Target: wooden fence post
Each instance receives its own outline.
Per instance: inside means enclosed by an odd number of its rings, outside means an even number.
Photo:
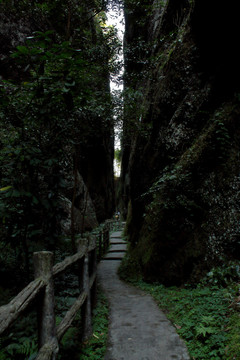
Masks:
[[[97,300],[97,277],[94,281],[91,291],[91,301],[92,309],[96,306]],[[92,274],[98,273],[97,272],[97,247],[95,247],[95,248],[92,252]],[[97,245],[97,242],[95,238],[96,243]]]
[[[107,249],[109,247],[110,241],[110,234],[109,227],[108,225],[106,231],[107,245]]]
[[[100,261],[102,257],[102,231],[100,231],[98,235],[98,261]]]
[[[107,241],[106,232],[106,228],[104,225],[103,234],[103,247],[104,255],[107,249]]]
[[[35,278],[42,278],[46,282],[46,286],[45,290],[42,295],[39,296],[38,323],[38,341],[39,349],[46,344],[51,342],[55,344],[55,348],[51,360],[55,360],[59,349],[56,334],[55,309],[54,311],[54,287],[52,274],[53,262],[53,253],[46,251],[41,251],[33,254],[34,272]]]
[[[83,286],[84,290],[87,294],[87,298],[83,306],[82,310],[83,330],[83,340],[87,340],[92,334],[92,328],[91,307],[91,299],[89,285],[89,257],[88,253],[87,253],[84,258],[84,262],[83,281]]]
[[[80,287],[80,291],[83,290],[87,295],[87,297],[81,309],[82,327],[83,332],[82,337],[83,335],[83,341],[87,340],[92,334],[92,326],[91,305],[91,300],[89,284],[89,258],[88,249],[89,239],[83,239],[82,242],[82,246],[84,242],[87,243],[86,253],[83,259],[82,268],[81,266],[80,281],[79,285]]]
[[[105,224],[103,232],[104,242],[104,253],[105,253],[109,246],[109,229],[107,224]]]

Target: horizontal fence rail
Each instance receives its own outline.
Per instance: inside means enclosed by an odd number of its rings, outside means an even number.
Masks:
[[[9,304],[5,305],[0,308],[0,334],[4,332],[24,311],[32,302],[38,294],[46,285],[45,281],[42,279],[35,279],[22,290]]]
[[[48,251],[37,252],[33,254],[34,273],[35,279],[30,283],[12,300],[6,305],[0,307],[0,335],[6,331],[23,312],[27,310],[34,300],[37,298],[38,307],[37,311],[38,315],[38,341],[39,351],[36,360],[55,360],[59,350],[59,342],[71,325],[78,311],[82,310],[83,341],[91,336],[92,332],[92,323],[91,314],[93,305],[96,301],[96,285],[97,261],[100,261],[109,246],[109,233],[118,227],[118,223],[112,220],[107,220],[101,231],[80,240],[78,251],[74,255],[66,257],[62,262],[53,265],[53,253]],[[55,304],[54,287],[54,278],[61,273],[64,273],[67,268],[75,263],[79,263],[79,296],[71,307],[66,313],[60,324],[56,327],[54,304]]]

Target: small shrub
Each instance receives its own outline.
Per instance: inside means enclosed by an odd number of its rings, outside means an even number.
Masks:
[[[206,275],[202,280],[202,284],[208,285],[208,284],[212,285],[216,285],[220,286],[225,287],[229,286],[230,283],[236,283],[240,281],[240,262],[238,261],[229,261],[228,263],[214,268],[209,272]]]

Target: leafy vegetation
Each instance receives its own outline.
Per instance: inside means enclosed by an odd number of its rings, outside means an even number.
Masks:
[[[9,50],[4,59],[11,71],[4,74],[0,86],[1,101],[0,118],[1,139],[0,144],[0,159],[1,163],[0,176],[0,229],[1,247],[5,255],[1,260],[5,269],[8,264],[3,260],[9,249],[15,265],[24,273],[27,281],[31,267],[30,254],[39,249],[56,250],[61,230],[59,224],[62,217],[61,197],[68,189],[67,177],[79,169],[80,158],[85,156],[87,146],[95,139],[110,137],[113,129],[112,102],[108,85],[110,72],[117,71],[115,67],[116,54],[119,47],[119,43],[114,28],[106,26],[105,3],[97,1],[80,5],[75,1],[66,2],[59,0],[54,1],[36,1],[31,3],[24,1],[15,2],[1,1],[1,10],[19,22],[19,14],[26,15],[19,45]],[[43,31],[35,30],[29,19],[30,14],[35,20],[44,24]]]
[[[237,311],[230,317],[229,326],[229,343],[227,347],[227,353],[228,357],[226,357],[230,360],[234,359],[238,359],[240,356],[240,325],[239,296],[237,299],[238,311]]]
[[[11,329],[11,331],[5,335],[1,337],[0,342],[0,359],[3,360],[15,360],[13,359],[26,360],[26,359],[33,360],[36,355],[38,350],[37,337],[37,322],[36,315],[33,311],[29,316],[26,316],[20,319],[16,323]],[[32,332],[35,331],[35,334]]]
[[[239,336],[240,318],[239,295],[240,288],[239,285],[239,263],[230,262],[228,266],[214,268],[206,276],[199,285],[195,287],[188,285],[182,288],[176,287],[166,287],[160,284],[150,284],[140,280],[130,280],[133,284],[150,293],[157,302],[160,307],[171,321],[179,334],[185,341],[190,355],[193,360],[212,360],[239,359],[240,355]],[[125,276],[126,280],[126,274],[120,272],[120,275]]]
[[[62,360],[68,360],[70,356],[75,360],[85,360],[89,359],[94,360],[99,360],[104,359],[104,355],[106,350],[106,345],[108,333],[108,304],[106,299],[102,292],[98,290],[98,298],[96,307],[93,311],[93,336],[88,340],[83,343],[80,342],[81,337],[81,333],[79,325],[80,321],[80,318],[76,319],[73,326],[68,330],[61,341],[59,357]]]
[[[104,355],[106,350],[106,345],[108,333],[108,304],[106,299],[102,292],[98,290],[98,298],[96,307],[93,311],[93,335],[89,340],[84,343],[81,342],[81,319],[80,314],[76,317],[72,326],[65,334],[60,344],[60,350],[58,358],[62,360],[69,360],[70,357],[75,360],[84,360],[88,359],[95,360],[99,360],[104,359]],[[37,338],[31,334],[32,328],[32,323],[28,317],[17,326],[18,331],[14,336],[12,332],[9,336],[0,339],[0,360],[11,360],[15,359],[22,360],[32,360],[36,358],[37,350]],[[66,298],[60,297],[57,299],[61,304],[61,312],[72,304],[72,297]],[[57,324],[62,319],[57,315]],[[20,330],[20,326],[26,326]],[[72,296],[75,294],[70,290]],[[34,320],[34,315],[31,319]]]
[[[106,346],[108,334],[108,304],[106,299],[101,292],[98,296],[98,303],[96,309],[94,310],[93,331],[93,335],[91,339],[84,344],[81,349],[81,354],[78,360],[88,360],[86,359],[95,360],[99,360],[103,359],[106,351]]]
[[[60,352],[58,356],[61,359],[69,359],[70,354],[73,359],[79,359],[79,357],[85,359],[94,359],[93,355],[96,353],[96,359],[103,358],[105,349],[108,330],[108,305],[106,299],[100,290],[98,290],[96,307],[93,311],[93,337],[87,342],[82,345],[81,340],[81,318],[80,311],[74,320],[71,328],[66,332],[61,341],[60,346]],[[36,309],[18,320],[0,340],[0,360],[11,360],[15,359],[24,360],[34,360],[38,351],[37,332],[37,324]],[[79,287],[78,276],[79,268],[76,264],[56,278],[54,282],[55,290],[55,303],[56,325],[60,323],[63,317],[76,300],[79,294]],[[56,261],[62,261],[65,256],[69,255],[69,250],[71,243],[71,238],[62,240],[60,248],[56,252]],[[8,291],[1,287],[0,305],[8,302],[9,298],[16,295],[12,289]],[[101,232],[103,225],[97,229]],[[96,230],[92,231],[95,235]]]
[[[160,285],[151,287],[150,285],[140,284],[141,288],[149,291],[158,302],[160,307],[167,311],[167,315],[173,322],[179,334],[185,339],[189,352],[193,359],[223,359],[225,356],[225,349],[227,345],[228,337],[226,330],[229,322],[227,316],[229,303],[226,298],[228,292],[215,286],[207,288],[188,289],[166,288]]]

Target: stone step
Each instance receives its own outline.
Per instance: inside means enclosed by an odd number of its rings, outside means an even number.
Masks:
[[[107,260],[111,260],[116,261],[114,260],[122,261],[122,257],[107,257],[109,258],[104,258],[102,259],[103,261]]]
[[[122,236],[122,231],[115,231],[117,232],[113,232],[110,236],[112,238],[121,238]]]
[[[125,243],[121,243],[111,244],[110,242],[110,248],[117,247],[127,248],[127,244]]]
[[[123,260],[121,259],[125,256],[125,252],[123,251],[121,252],[108,252],[103,259],[106,260],[116,260],[114,259],[119,260],[117,259],[121,260]]]
[[[119,239],[110,239],[110,243],[115,244],[121,243],[126,244],[127,244],[127,242],[123,240]]]
[[[110,253],[120,253],[118,252],[122,253],[120,252],[126,252],[126,249],[111,249],[107,252]]]
[[[127,244],[122,243],[120,244],[111,244],[110,247],[110,251],[126,250],[127,248]]]
[[[119,239],[121,238],[117,239],[113,238],[115,239],[110,239],[110,243],[112,244],[116,244],[121,243],[126,244],[126,241]]]

